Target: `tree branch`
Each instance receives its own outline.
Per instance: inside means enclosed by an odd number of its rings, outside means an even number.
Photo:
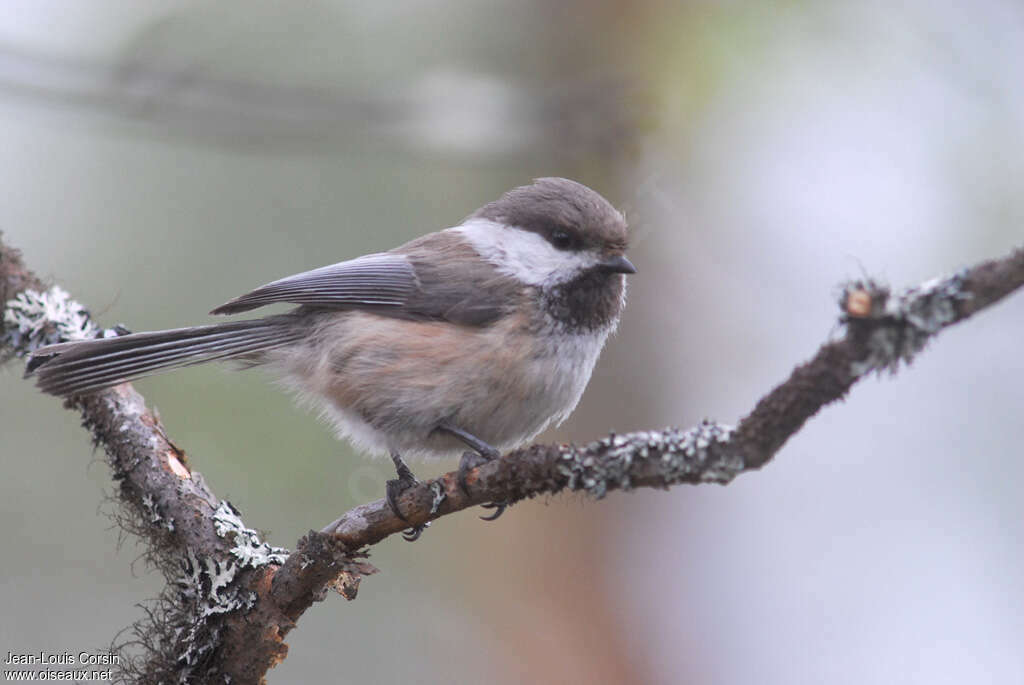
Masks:
[[[788,379],[768,393],[735,428],[708,421],[688,430],[671,429],[614,435],[588,445],[533,445],[471,470],[462,489],[455,471],[406,490],[398,502],[408,522],[397,519],[383,499],[354,508],[317,533],[309,532],[292,553],[265,545],[227,502],[219,502],[144,405],[142,398],[128,384],[66,403],[80,412],[95,441],[105,448],[127,510],[124,525],[150,542],[150,558],[168,579],[169,588],[146,624],[137,626],[138,644],[150,645],[134,672],[186,679],[228,675],[234,683],[260,682],[265,671],[287,655],[283,638],[306,609],[332,588],[353,599],[361,576],[373,572],[360,551],[395,532],[492,500],[511,503],[533,496],[565,490],[584,491],[600,499],[610,490],[644,487],[664,488],[681,483],[728,483],[739,473],[760,468],[821,408],[843,397],[856,382],[874,372],[896,372],[901,362],[908,363],[937,332],[967,318],[1024,285],[1024,248],[1005,257],[981,263],[950,278],[934,280],[895,296],[885,287],[869,280],[846,284],[839,301],[845,335],[823,345],[812,359],[796,368]],[[20,355],[61,337],[85,337],[103,334],[88,319],[87,313],[57,288],[47,289],[22,265],[19,254],[0,243],[0,301],[7,302],[1,341],[8,353]],[[60,321],[39,314],[61,313]]]
[[[143,651],[140,657],[122,659],[121,679],[130,682],[212,682],[215,677],[229,676],[234,683],[259,683],[267,669],[284,658],[288,650],[282,639],[302,612],[332,584],[349,599],[355,597],[359,576],[374,572],[355,550],[349,551],[328,536],[313,535],[302,539],[294,555],[261,542],[255,532],[245,526],[229,503],[218,500],[198,472],[190,469],[185,452],[171,442],[160,423],[129,383],[94,394],[65,401],[66,408],[79,411],[96,445],[104,447],[122,506],[117,523],[147,543],[147,559],[162,572],[168,585],[145,620],[132,627],[135,639],[125,645]],[[21,357],[44,344],[105,334],[89,321],[88,312],[58,287],[48,288],[24,265],[19,252],[0,242],[0,301],[6,302],[0,333],[0,353]],[[271,583],[279,569],[284,572],[273,587]]]

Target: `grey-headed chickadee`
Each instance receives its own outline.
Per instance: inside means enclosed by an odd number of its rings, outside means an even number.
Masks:
[[[368,255],[274,281],[215,308],[211,314],[235,314],[280,301],[301,305],[287,313],[264,318],[58,344],[35,351],[27,366],[44,392],[62,396],[80,395],[154,373],[212,360],[235,360],[272,369],[297,395],[320,406],[339,434],[365,450],[391,454],[400,479],[388,482],[388,500],[399,517],[396,496],[416,481],[400,455],[430,457],[448,456],[466,445],[487,460],[528,441],[550,425],[562,422],[577,405],[608,335],[615,329],[624,305],[625,277],[636,269],[624,255],[628,239],[625,219],[602,196],[581,184],[563,178],[544,178],[510,191],[473,213],[460,225],[423,236],[387,252]]]

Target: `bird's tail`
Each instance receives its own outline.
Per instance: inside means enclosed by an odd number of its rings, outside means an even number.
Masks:
[[[305,335],[289,316],[283,315],[248,321],[229,322],[211,325],[132,334],[119,337],[70,342],[47,346],[34,352],[28,362],[26,375],[36,375],[38,387],[44,392],[60,396],[69,396],[92,392],[124,382],[178,368],[214,360],[241,359],[258,364],[261,352],[297,341]]]

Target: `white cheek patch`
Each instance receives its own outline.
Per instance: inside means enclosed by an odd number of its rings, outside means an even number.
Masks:
[[[516,278],[529,285],[544,286],[556,285],[570,280],[583,271],[597,264],[600,256],[589,251],[579,252],[559,250],[537,233],[507,226],[486,219],[474,219],[449,230],[461,234],[482,257],[491,263],[502,273]]]

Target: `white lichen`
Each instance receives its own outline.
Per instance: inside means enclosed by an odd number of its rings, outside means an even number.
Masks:
[[[232,539],[234,546],[230,551],[240,563],[242,568],[258,568],[271,564],[282,565],[291,552],[284,548],[274,547],[262,541],[256,531],[245,526],[236,510],[226,501],[222,501],[214,514],[214,523],[217,534],[221,537]]]
[[[256,598],[255,592],[239,590],[234,584],[242,565],[229,561],[223,563],[205,556],[201,557],[188,550],[182,574],[176,581],[182,599],[193,607],[193,616],[187,631],[178,631],[179,661],[188,666],[194,666],[219,644],[218,630],[211,629],[208,619],[215,615],[242,610],[246,611],[254,605]]]
[[[869,353],[866,358],[853,364],[851,370],[857,377],[876,371],[886,371],[895,372],[901,362],[908,363],[923,349],[930,338],[946,326],[956,321],[958,305],[972,296],[965,288],[966,270],[949,278],[931,280],[915,288],[908,289],[897,297],[883,295],[884,305],[879,311],[871,313],[869,319],[874,326],[866,342]],[[857,319],[851,319],[850,324],[854,324]]]
[[[3,315],[5,343],[20,357],[41,347],[59,342],[97,337],[98,327],[91,322],[88,312],[84,306],[70,297],[66,291],[56,285],[44,292],[27,289],[6,303]]]
[[[705,421],[695,427],[685,431],[670,427],[662,431],[645,431],[611,436],[581,448],[573,446],[564,447],[558,471],[569,480],[567,486],[574,490],[584,490],[596,498],[601,498],[611,489],[631,489],[633,469],[649,473],[644,467],[655,461],[660,482],[666,486],[679,482],[696,480],[726,484],[744,469],[743,459],[727,448],[733,428],[710,421]]]
[[[230,551],[234,558],[222,561],[205,556],[198,556],[190,549],[183,564],[183,572],[175,582],[183,600],[193,607],[191,623],[187,631],[179,631],[179,660],[189,666],[195,666],[206,655],[219,644],[218,629],[208,622],[212,616],[237,611],[247,611],[253,607],[257,599],[257,593],[239,586],[238,579],[241,572],[248,568],[258,568],[272,563],[281,565],[289,555],[288,550],[271,546],[261,540],[255,531],[246,527],[235,509],[227,501],[222,501],[214,513],[214,524],[218,536],[228,539],[234,544]]]
[[[159,511],[154,498],[151,494],[147,493],[141,497],[141,503],[147,518],[150,523],[155,524],[160,523],[163,518]]]
[[[432,494],[432,501],[430,510],[430,514],[432,515],[437,513],[440,506],[446,498],[446,494],[444,488],[439,481],[432,481],[429,486]]]

